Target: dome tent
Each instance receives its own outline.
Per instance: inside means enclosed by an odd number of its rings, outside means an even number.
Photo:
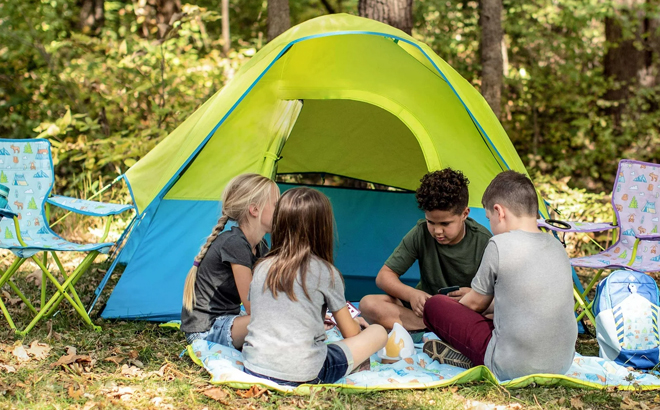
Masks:
[[[496,174],[507,169],[527,172],[504,130],[481,95],[426,45],[383,23],[344,14],[335,14],[314,19],[295,26],[268,44],[241,68],[234,79],[206,102],[182,124],[124,174],[139,214],[119,259],[128,263],[102,314],[103,318],[177,319],[180,314],[183,283],[193,259],[220,214],[218,200],[227,182],[239,173],[256,172],[272,177],[278,174],[328,173],[404,189],[404,193],[320,187],[332,200],[337,224],[336,264],[346,279],[347,297],[354,300],[375,290],[374,277],[397,243],[423,214],[417,209],[413,193],[424,173],[449,166],[462,171],[469,179],[471,216],[485,224],[480,202],[484,189]],[[419,271],[401,277],[414,286]]]

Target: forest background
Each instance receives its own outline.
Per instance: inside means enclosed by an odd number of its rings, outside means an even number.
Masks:
[[[324,14],[342,12],[375,18],[400,28],[424,42],[482,92],[501,121],[533,178],[551,204],[562,211],[562,216],[586,220],[611,219],[608,195],[620,157],[656,162],[660,152],[660,31],[660,3],[652,0],[484,0],[478,1],[428,0],[191,0],[189,4],[179,0],[27,0],[0,2],[0,138],[47,138],[53,143],[57,193],[87,198],[136,162],[234,76],[239,67],[272,38],[290,26]]]

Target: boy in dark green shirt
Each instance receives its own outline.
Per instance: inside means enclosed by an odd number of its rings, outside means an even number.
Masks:
[[[470,290],[470,284],[478,268],[488,241],[492,235],[487,229],[468,217],[470,210],[468,206],[469,195],[467,186],[469,182],[461,172],[448,168],[424,175],[416,194],[419,207],[425,212],[425,219],[419,221],[413,229],[406,235],[378,273],[376,283],[387,295],[367,295],[360,302],[360,309],[364,318],[371,323],[379,323],[390,330],[396,322],[408,330],[424,329],[423,312],[425,302],[442,288],[452,286],[460,286],[459,290],[449,293],[450,297],[458,300]],[[402,283],[399,277],[407,271],[415,261],[419,261],[420,281],[415,289]]]

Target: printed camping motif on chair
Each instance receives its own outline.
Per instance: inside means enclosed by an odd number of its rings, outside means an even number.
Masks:
[[[660,218],[657,208],[660,195],[660,165],[629,160],[622,160],[619,165],[616,179],[612,195],[612,203],[620,229],[619,240],[608,249],[596,255],[572,259],[571,263],[575,266],[590,268],[610,268],[621,267],[633,269],[641,272],[660,271],[660,236],[659,232]]]
[[[41,319],[53,314],[62,300],[67,299],[88,325],[93,325],[74,288],[76,283],[86,271],[99,253],[107,253],[114,244],[113,242],[103,242],[109,233],[110,217],[100,243],[90,244],[79,244],[67,241],[51,230],[45,214],[45,205],[48,203],[70,211],[90,216],[107,217],[121,213],[133,207],[131,205],[109,204],[98,202],[58,196],[49,197],[54,181],[54,173],[49,141],[44,139],[32,140],[0,140],[0,183],[9,188],[8,205],[0,211],[0,248],[9,249],[16,257],[6,271],[0,271],[0,290],[6,283],[35,316],[23,331],[18,331],[0,294],[0,309],[12,328],[20,334],[24,335]],[[42,270],[41,297],[40,310],[36,309],[12,279],[21,266],[27,259],[31,259]],[[66,273],[56,253],[63,251],[88,252],[87,256],[73,272]],[[49,270],[47,260],[49,253],[64,280],[61,284]],[[58,291],[46,302],[46,286],[49,281]]]

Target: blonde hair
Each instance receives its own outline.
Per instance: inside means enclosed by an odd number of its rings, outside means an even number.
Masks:
[[[198,267],[213,242],[224,229],[226,224],[230,220],[236,221],[240,225],[248,220],[250,206],[255,205],[261,214],[264,207],[271,198],[273,186],[280,192],[275,182],[261,175],[248,173],[236,176],[226,186],[221,196],[222,206],[221,216],[196,257],[185,281],[183,299],[183,306],[188,312],[192,311],[196,299],[195,294],[195,284]]]

